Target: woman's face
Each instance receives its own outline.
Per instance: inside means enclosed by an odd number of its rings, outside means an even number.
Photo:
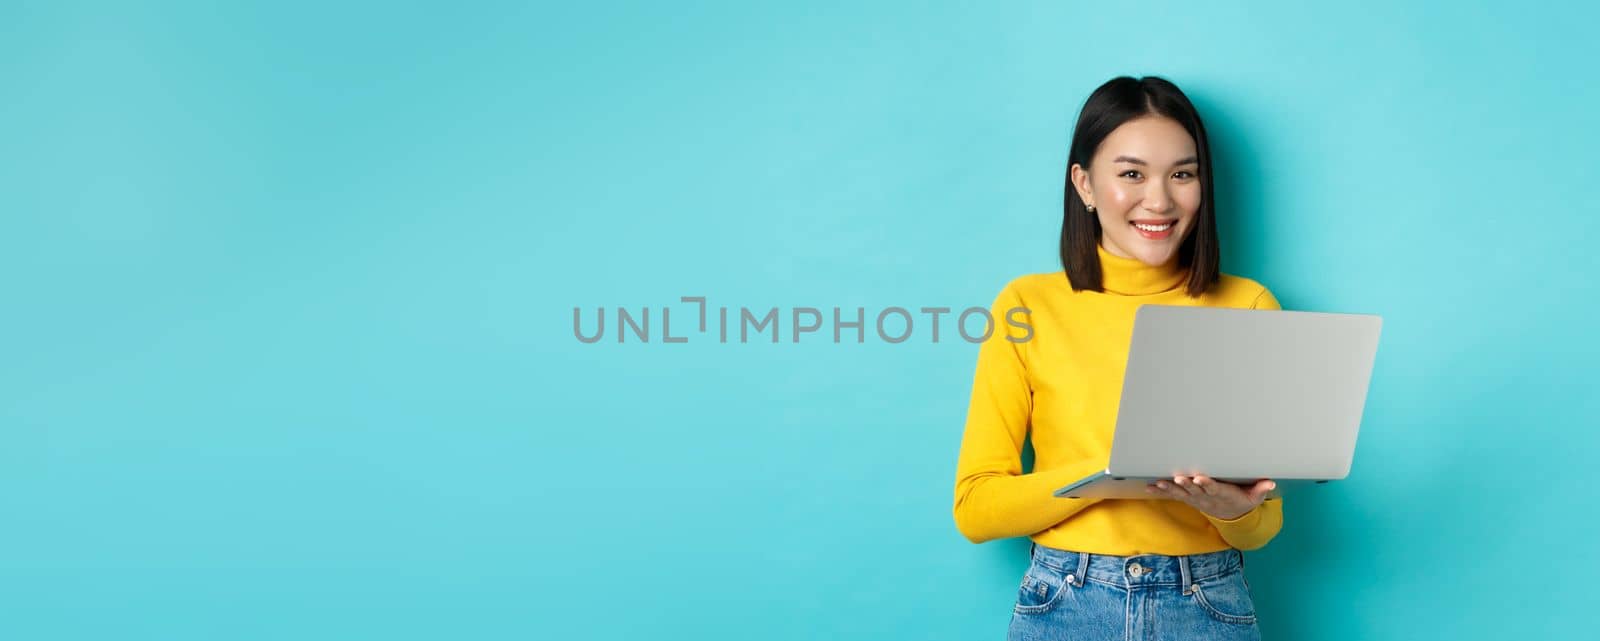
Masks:
[[[1174,120],[1161,116],[1142,116],[1122,124],[1103,140],[1090,162],[1091,169],[1086,171],[1078,163],[1071,166],[1072,181],[1083,203],[1094,206],[1102,231],[1101,243],[1109,253],[1126,258],[1135,258],[1149,265],[1162,265],[1176,258],[1178,250],[1193,227],[1201,199],[1198,160],[1194,141],[1184,128]]]

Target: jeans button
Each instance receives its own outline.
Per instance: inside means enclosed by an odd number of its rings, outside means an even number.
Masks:
[[[1135,578],[1139,578],[1145,571],[1144,567],[1134,562],[1129,568],[1129,573]]]

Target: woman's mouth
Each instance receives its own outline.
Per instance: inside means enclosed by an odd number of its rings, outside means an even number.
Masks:
[[[1130,225],[1134,227],[1139,233],[1143,237],[1148,239],[1159,240],[1167,238],[1171,235],[1176,225],[1177,220],[1168,220],[1164,221],[1131,221]]]

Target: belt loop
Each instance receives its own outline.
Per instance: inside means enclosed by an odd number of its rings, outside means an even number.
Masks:
[[[1179,555],[1177,558],[1180,571],[1182,593],[1187,596],[1193,592],[1193,584],[1191,574],[1190,559],[1190,555]]]
[[[1078,569],[1076,574],[1074,583],[1076,587],[1083,587],[1085,578],[1089,569],[1090,555],[1086,552],[1079,552]]]

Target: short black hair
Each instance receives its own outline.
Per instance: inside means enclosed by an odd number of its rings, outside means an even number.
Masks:
[[[1125,122],[1142,116],[1157,115],[1172,119],[1182,126],[1194,140],[1199,165],[1197,174],[1201,185],[1201,199],[1193,229],[1178,250],[1179,265],[1190,269],[1186,292],[1189,297],[1199,297],[1220,279],[1220,247],[1215,217],[1212,166],[1208,141],[1200,116],[1184,93],[1170,81],[1154,76],[1137,77],[1121,76],[1104,83],[1091,94],[1081,109],[1073,134],[1067,165],[1060,244],[1061,263],[1073,290],[1103,291],[1102,273],[1097,248],[1102,230],[1096,215],[1088,211],[1072,184],[1071,166],[1081,164],[1087,171],[1094,153],[1109,134]]]

